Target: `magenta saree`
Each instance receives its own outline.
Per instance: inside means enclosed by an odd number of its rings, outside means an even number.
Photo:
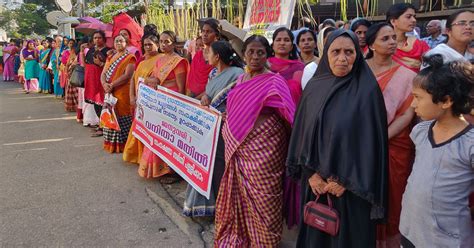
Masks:
[[[225,156],[226,166],[219,190],[216,207],[216,218],[215,247],[276,247],[281,240],[283,199],[283,177],[285,169],[285,162],[289,138],[289,127],[293,122],[295,107],[291,94],[285,81],[281,76],[273,73],[265,73],[242,83],[243,75],[239,78],[236,86],[229,94],[227,100],[227,118],[222,131],[225,144]],[[264,116],[260,123],[256,124],[258,117]]]

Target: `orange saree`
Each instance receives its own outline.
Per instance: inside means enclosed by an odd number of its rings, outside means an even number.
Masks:
[[[129,95],[130,81],[117,87],[112,90],[112,95],[117,98],[117,102],[115,106],[115,111],[121,131],[118,131],[106,128],[103,129],[104,139],[103,149],[111,153],[119,153],[123,152],[128,135],[132,122],[132,114],[130,110],[130,100]],[[127,66],[130,64],[135,64],[136,59],[133,55],[126,53],[121,55],[119,54],[114,55],[111,59],[106,62],[104,69],[106,73],[106,82],[110,84],[124,74]]]
[[[186,75],[188,71],[188,62],[183,58],[176,54],[171,55],[159,54],[156,64],[151,76],[153,76],[159,79],[160,85],[174,91],[178,92],[179,89],[176,80],[176,76],[182,74]],[[140,160],[138,172],[141,177],[148,178],[155,178],[174,173],[174,172],[170,167],[148,148],[144,147],[142,156]],[[183,92],[179,92],[184,94],[184,89]]]
[[[129,132],[126,144],[124,149],[123,156],[123,160],[127,162],[138,164],[143,152],[144,145],[137,139],[133,136],[132,132]],[[139,63],[133,76],[131,83],[134,83],[135,87],[135,96],[137,96],[139,83],[139,78],[145,78],[149,77],[152,73],[158,58],[158,55],[149,58],[144,60]],[[135,123],[133,120],[131,128],[133,130]]]
[[[389,205],[388,212],[387,223],[382,225],[377,225],[377,247],[400,247],[400,239],[398,227],[400,219],[402,194],[404,193],[408,178],[411,172],[414,158],[414,146],[409,136],[412,126],[408,125],[400,133],[389,140],[389,168],[388,172],[389,176],[388,205]],[[413,71],[403,66],[397,64],[396,66],[389,70],[376,75],[378,83],[382,91],[387,111],[387,119],[389,126],[400,116],[408,110],[413,98],[411,94],[413,78],[417,75]]]

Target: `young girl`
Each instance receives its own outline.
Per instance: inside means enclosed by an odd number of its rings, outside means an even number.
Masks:
[[[421,71],[414,80],[413,91],[414,100],[412,106],[419,117],[425,121],[415,126],[410,136],[416,147],[416,158],[402,201],[402,209],[399,228],[402,235],[402,244],[403,248],[410,247],[474,247],[474,231],[471,221],[471,216],[468,204],[468,197],[474,186],[474,128],[460,116],[470,112],[474,105],[472,96],[474,89],[474,70],[470,63],[457,61],[444,64],[441,55],[434,55],[426,60],[429,66]]]

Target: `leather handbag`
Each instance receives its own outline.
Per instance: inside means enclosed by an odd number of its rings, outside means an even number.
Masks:
[[[307,203],[304,208],[304,222],[308,225],[332,236],[337,236],[339,229],[339,214],[337,210],[332,207],[332,202],[328,193],[327,195],[328,205],[323,204],[318,202],[320,195],[318,194],[315,200]]]
[[[80,66],[81,65],[75,65],[71,74],[70,80],[70,84],[75,87],[78,87],[83,88],[84,86],[84,67]]]

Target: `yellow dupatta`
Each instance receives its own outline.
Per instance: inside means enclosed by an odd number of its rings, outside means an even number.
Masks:
[[[149,77],[152,74],[156,64],[159,57],[159,54],[156,55],[140,62],[135,71],[133,77],[133,81],[135,85],[135,93],[137,93],[138,89],[138,80],[140,77],[145,78]]]

